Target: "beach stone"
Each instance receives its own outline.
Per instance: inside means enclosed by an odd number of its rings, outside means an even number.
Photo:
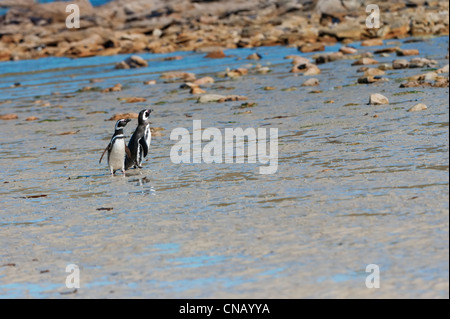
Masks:
[[[208,58],[212,58],[216,59],[220,58],[224,58],[226,57],[225,53],[221,50],[216,50],[218,51],[212,51],[208,53],[207,53],[205,57]]]
[[[389,102],[388,98],[378,93],[376,93],[370,95],[369,104],[372,105],[380,105],[389,104]]]
[[[322,43],[308,43],[298,47],[298,50],[304,53],[308,53],[312,52],[323,51],[325,50],[325,45]]]
[[[409,62],[407,60],[403,59],[397,59],[393,61],[392,64],[393,69],[401,69],[408,68],[409,66]]]
[[[342,47],[338,50],[344,54],[348,55],[351,54],[355,54],[359,51],[356,49],[351,47],[346,46]]]
[[[304,86],[315,86],[319,85],[319,80],[315,78],[311,78],[307,80],[301,85]]]
[[[156,84],[156,80],[147,80],[149,81],[144,81],[143,84],[148,85],[155,85]]]
[[[206,77],[203,77],[194,81],[194,84],[199,85],[199,86],[207,84],[211,84],[215,82],[213,78],[208,76],[204,76]]]
[[[377,68],[368,68],[364,73],[365,76],[380,76],[385,74],[385,72],[384,71]]]
[[[385,48],[379,49],[374,51],[375,54],[392,53],[396,52],[400,49],[397,47],[387,47],[389,48]]]
[[[379,64],[377,68],[384,71],[388,70],[392,70],[393,68],[391,64],[383,63],[381,64]]]
[[[447,65],[441,68],[436,71],[438,74],[445,73],[449,73],[449,64],[447,64]]]
[[[138,118],[138,114],[136,113],[117,113],[107,120],[114,121],[116,121],[120,119],[136,119]]]
[[[34,121],[39,119],[35,116],[31,116],[29,117],[28,117],[24,120],[27,121]]]
[[[438,61],[428,59],[426,58],[417,57],[410,60],[409,68],[414,68],[432,67],[436,67],[438,63],[436,62]]]
[[[115,65],[117,66],[114,68],[119,69],[127,69],[132,68],[147,67],[148,65],[147,61],[146,61],[142,58],[136,55],[133,55],[122,61]]]
[[[263,57],[261,55],[257,53],[254,53],[248,56],[247,57],[248,60],[259,60]]]
[[[382,39],[378,39],[379,38],[375,39],[371,39],[365,40],[361,42],[361,46],[379,46],[383,45],[383,43]]]
[[[191,94],[202,94],[206,93],[206,91],[198,87],[192,87],[190,91]]]
[[[167,71],[169,72],[165,72],[160,75],[160,78],[170,80],[180,80],[188,82],[192,82],[196,80],[196,77],[194,73],[179,71]]]
[[[332,53],[322,54],[315,57],[315,62],[318,64],[336,61],[337,60],[343,59],[343,53],[341,52],[334,52]]]
[[[310,60],[310,59],[300,56],[296,55],[288,55],[290,56],[286,56],[285,59],[292,59],[292,64],[294,65],[298,65],[312,62]]]
[[[357,65],[364,65],[377,64],[379,63],[377,60],[370,58],[365,57],[367,58],[362,58],[358,60],[351,64],[354,66]]]
[[[397,51],[397,56],[408,56],[419,55],[419,51],[417,49],[413,49],[403,50],[401,49]]]
[[[15,114],[6,114],[4,115],[0,115],[0,120],[11,120],[18,119],[18,116]]]
[[[248,74],[248,69],[242,68],[238,68],[231,71],[226,72],[225,76],[232,78],[243,76]]]
[[[409,112],[415,112],[425,110],[429,108],[425,105],[426,104],[421,103],[419,103],[406,110]]]
[[[205,95],[201,95],[197,101],[198,103],[202,103],[217,102],[221,99],[225,98],[225,96],[216,94],[203,94]]]

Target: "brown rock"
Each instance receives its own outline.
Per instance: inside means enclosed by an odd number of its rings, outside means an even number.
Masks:
[[[196,77],[194,73],[191,73],[179,71],[168,71],[170,72],[166,72],[162,73],[160,77],[163,79],[174,80],[180,80],[190,82],[192,82],[196,80]]]
[[[346,46],[342,47],[338,50],[344,54],[348,55],[349,54],[355,54],[359,51],[356,49],[351,47]]]
[[[144,81],[143,84],[148,85],[155,85],[157,83],[156,80],[147,80],[149,81]]]
[[[214,79],[212,77],[206,76],[207,77],[203,77],[194,81],[194,84],[201,86],[206,84],[210,84],[214,83]]]
[[[401,49],[397,51],[397,56],[408,56],[419,55],[419,51],[416,49],[414,49],[404,50]]]
[[[364,65],[376,64],[380,63],[376,60],[371,58],[362,58],[352,63],[353,66],[358,65]]]
[[[207,53],[206,58],[224,58],[226,57],[225,53],[221,50],[217,50],[219,51],[214,51]]]
[[[190,91],[191,94],[202,94],[206,93],[206,91],[198,87],[192,87]]]
[[[247,57],[248,60],[259,60],[263,57],[261,55],[257,53],[254,53],[248,56]]]
[[[0,120],[11,120],[18,119],[18,116],[15,114],[6,114],[4,115],[0,115]]]
[[[409,66],[409,62],[407,60],[403,59],[397,59],[392,62],[392,65],[393,69],[401,69],[408,68]]]
[[[301,56],[295,55],[288,55],[290,56],[286,56],[285,59],[292,59],[292,64],[294,65],[298,65],[308,63],[310,63],[310,59]]]
[[[361,42],[361,46],[379,46],[383,45],[383,43],[382,39],[369,39]]]
[[[315,78],[311,78],[307,80],[301,85],[304,86],[318,86],[319,84],[319,80]]]
[[[29,117],[28,117],[24,120],[27,121],[34,121],[39,119],[35,116],[31,116]]]
[[[382,70],[375,68],[368,68],[365,72],[364,70],[364,75],[367,76],[380,76],[385,74],[386,73]]]
[[[107,119],[111,121],[116,121],[120,119],[134,119],[138,118],[138,114],[136,113],[125,113],[121,114],[117,114],[113,115],[111,118]]]
[[[330,62],[336,61],[342,59],[343,59],[343,53],[341,52],[332,52],[334,53],[330,53],[318,55],[315,59],[316,64],[320,64]]]
[[[128,97],[126,98],[122,98],[119,100],[124,101],[127,103],[131,103],[144,102],[146,101],[146,98],[140,97]]]
[[[121,91],[122,87],[123,86],[119,83],[113,86],[114,87],[107,88],[101,91],[103,93],[112,92],[116,92]]]
[[[304,53],[308,53],[312,52],[323,51],[325,50],[325,47],[323,43],[308,43],[298,47],[298,50]]]
[[[132,68],[147,67],[148,65],[147,61],[146,61],[142,58],[136,55],[132,55],[123,61],[117,64],[115,68],[118,69],[127,69]]]

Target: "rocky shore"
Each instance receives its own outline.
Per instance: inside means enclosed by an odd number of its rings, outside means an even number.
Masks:
[[[138,0],[134,1],[116,0],[94,9],[88,0],[73,0],[80,7],[80,29],[68,29],[65,22],[68,15],[66,11],[67,2],[58,2],[38,4],[31,0],[1,0],[0,6],[8,8],[7,14],[0,16],[0,61],[31,59],[50,56],[81,57],[145,52],[160,53],[191,50],[204,52],[219,51],[226,48],[284,45],[298,47],[301,52],[322,51],[327,44],[339,42],[346,44],[362,40],[403,38],[413,36],[445,35],[449,34],[449,3],[445,1],[410,0],[406,1],[377,1],[380,11],[380,28],[366,28],[366,6],[374,1],[354,0],[281,0],[239,0],[225,1],[203,0]]]

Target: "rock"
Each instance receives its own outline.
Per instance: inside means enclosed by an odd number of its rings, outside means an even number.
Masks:
[[[343,59],[343,53],[341,52],[334,52],[332,53],[322,54],[315,57],[315,61],[318,65],[319,64],[336,61],[337,60]]]
[[[123,86],[119,83],[113,86],[114,87],[107,88],[101,91],[103,93],[112,92],[116,92],[121,91],[122,87]]]
[[[361,84],[369,84],[377,82],[387,81],[387,79],[385,79],[380,76],[366,76],[364,77],[358,78],[358,80],[357,82]]]
[[[325,50],[325,47],[323,43],[308,43],[298,47],[298,50],[304,53],[308,53],[312,52],[323,51]]]
[[[199,103],[219,102],[234,101],[247,100],[247,97],[243,96],[235,95],[230,95],[226,96],[214,94],[204,94],[199,97],[198,102]]]
[[[224,58],[226,57],[225,53],[221,50],[217,50],[219,51],[212,51],[206,54],[208,55],[204,56],[207,58],[216,58],[214,59],[220,58]]]
[[[425,110],[427,109],[427,106],[426,105],[422,103],[418,103],[407,110],[409,112],[415,112]]]
[[[392,70],[393,68],[391,64],[383,63],[384,64],[379,64],[378,67],[378,69],[385,71],[388,70]]]
[[[261,55],[257,53],[254,53],[248,56],[247,57],[248,60],[259,60],[263,57]]]
[[[144,81],[143,84],[148,85],[155,85],[157,83],[156,80],[147,80],[149,81]]]
[[[315,78],[311,78],[307,80],[301,85],[304,86],[315,86],[319,85],[319,80]]]
[[[400,49],[397,47],[387,47],[389,48],[385,48],[379,49],[374,51],[375,54],[392,53],[396,52]]]
[[[352,63],[352,66],[359,65],[364,65],[376,64],[380,63],[376,60],[371,58],[362,58]]]
[[[207,77],[203,77],[194,81],[194,84],[201,86],[201,85],[210,84],[214,83],[214,79],[212,77],[206,76]]]
[[[136,119],[138,118],[138,114],[136,113],[125,113],[121,114],[117,114],[113,115],[111,118],[107,119],[111,121],[116,121],[120,119]]]
[[[140,97],[129,97],[125,98],[121,98],[120,101],[125,101],[126,103],[130,103],[145,102],[146,100],[146,98]]]
[[[247,97],[243,96],[235,95],[229,95],[219,99],[218,102],[237,101],[246,100],[247,100]]]
[[[11,120],[18,119],[18,116],[15,114],[6,114],[4,115],[0,115],[0,120]]]
[[[196,77],[194,73],[185,72],[179,71],[169,71],[161,74],[160,76],[162,79],[173,80],[180,80],[188,82],[192,82],[196,80]]]
[[[389,102],[388,98],[380,94],[376,93],[370,95],[369,104],[372,105],[380,105],[389,104]]]
[[[405,50],[400,49],[398,50],[397,51],[397,56],[406,56],[419,55],[419,51],[417,49],[413,49]]]
[[[358,50],[352,47],[344,46],[346,47],[342,47],[338,50],[344,54],[348,55],[349,54],[355,54],[359,51]]]
[[[216,102],[223,98],[225,98],[225,96],[216,94],[205,94],[201,96],[200,96],[198,100],[196,101],[199,103],[203,103]]]
[[[449,64],[447,64],[447,65],[437,70],[436,73],[440,74],[443,73],[449,73]]]
[[[291,72],[296,73],[304,73],[304,75],[315,75],[320,74],[321,71],[320,70],[316,65],[309,63],[305,63],[303,64],[297,65],[292,68],[291,71]]]
[[[407,60],[403,59],[397,59],[393,61],[392,64],[393,69],[401,69],[408,68],[409,66],[409,62]]]
[[[234,70],[226,72],[225,76],[228,77],[233,78],[243,76],[248,74],[248,69],[243,68],[239,68]]]
[[[416,57],[418,58],[415,58],[411,59],[409,66],[409,68],[415,68],[432,67],[436,67],[438,63],[434,60],[429,60],[431,59]]]
[[[202,94],[206,93],[206,91],[198,87],[192,87],[190,91],[191,94]]]
[[[375,68],[368,68],[365,72],[364,70],[364,75],[367,76],[380,76],[385,74],[386,73],[382,70]]]
[[[260,67],[255,70],[260,74],[266,74],[270,72],[272,70],[268,67]]]
[[[180,60],[184,57],[180,56],[171,56],[169,57],[165,57],[163,60],[165,61],[169,61]]]
[[[147,67],[148,65],[147,61],[146,61],[142,58],[136,55],[132,55],[123,61],[117,64],[115,68],[118,69],[127,69],[132,68]]]
[[[286,56],[285,59],[292,59],[292,64],[294,65],[298,65],[308,63],[310,63],[310,59],[301,56],[295,55],[288,55],[290,56]]]
[[[24,120],[27,121],[34,121],[39,119],[35,116],[31,116],[29,117],[28,117]]]
[[[383,45],[383,43],[382,39],[369,39],[361,42],[361,46],[379,46]]]

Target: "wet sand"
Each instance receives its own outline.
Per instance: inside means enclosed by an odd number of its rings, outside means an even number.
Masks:
[[[1,214],[0,225],[0,298],[429,298],[449,298],[449,252],[448,237],[449,189],[448,88],[398,88],[406,77],[425,72],[427,68],[386,71],[387,82],[356,84],[360,75],[350,59],[320,65],[319,87],[300,86],[309,77],[288,72],[293,66],[284,56],[300,53],[295,49],[283,47],[261,47],[256,49],[226,50],[226,59],[205,59],[202,53],[182,52],[183,60],[163,61],[168,55],[140,54],[150,63],[148,68],[114,71],[114,64],[127,56],[99,57],[73,60],[53,58],[36,60],[42,70],[16,73],[17,68],[25,69],[28,61],[4,62],[0,82],[0,114],[15,113],[19,119],[1,122],[0,151]],[[259,164],[172,164],[169,155],[174,142],[169,140],[170,132],[179,126],[192,130],[193,119],[201,119],[203,128],[252,127],[276,127],[279,131],[279,154],[278,173],[271,175],[258,174]],[[116,113],[136,112],[149,105],[153,108],[151,126],[164,128],[153,137],[149,158],[141,171],[131,170],[129,176],[110,176],[105,164],[98,165],[98,160],[112,133],[114,122],[106,120]],[[243,95],[249,100],[221,103],[196,103],[197,97],[180,88],[180,82],[166,83],[158,76],[168,70],[181,70],[216,79],[204,89],[209,93]],[[447,64],[448,36],[414,43],[397,42],[386,45],[420,49],[420,56],[437,60],[440,68]],[[80,268],[81,287],[75,292],[65,286],[67,264],[77,264]],[[365,285],[367,264],[376,264],[380,266],[381,289],[368,289]],[[247,67],[250,74],[234,79],[218,76],[227,68]],[[390,99],[390,105],[367,105],[371,93],[381,93]],[[106,93],[98,91],[118,83],[123,85],[122,91]],[[147,102],[125,104],[123,97],[145,97]],[[419,101],[429,108],[420,112],[406,112]],[[245,60],[254,51],[264,58],[258,62]],[[271,73],[258,74],[256,64],[270,67]],[[381,63],[390,63],[396,56],[374,57]],[[129,137],[136,124],[135,119],[124,130]],[[77,91],[89,85],[100,89],[83,93]],[[103,82],[89,84],[89,78],[102,78]],[[143,80],[157,80],[155,85],[143,85]],[[253,107],[241,108],[244,102],[257,103]],[[24,121],[28,116],[37,116],[37,121]],[[372,52],[380,47],[357,48]],[[15,82],[22,82],[20,87],[8,87]],[[339,44],[326,50],[338,51]]]

